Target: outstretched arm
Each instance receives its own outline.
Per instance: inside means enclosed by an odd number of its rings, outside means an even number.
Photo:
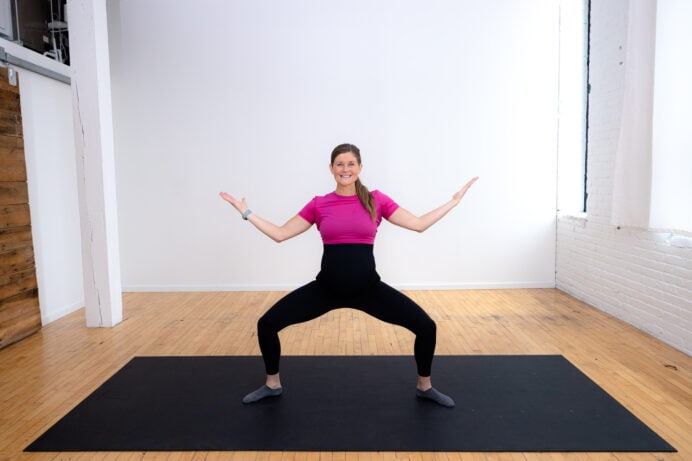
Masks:
[[[457,192],[453,196],[452,200],[437,208],[421,216],[417,216],[405,209],[400,207],[390,216],[389,221],[394,224],[407,229],[419,232],[423,232],[441,219],[459,203],[467,191],[476,181],[479,177],[474,177],[469,181]]]
[[[262,218],[253,212],[247,214],[247,220],[253,224],[256,228],[276,242],[281,242],[296,236],[304,232],[310,228],[311,224],[298,215],[295,216],[280,227]],[[245,213],[248,209],[247,203],[245,198],[238,200],[225,192],[221,192],[219,195],[233,206],[241,214]]]

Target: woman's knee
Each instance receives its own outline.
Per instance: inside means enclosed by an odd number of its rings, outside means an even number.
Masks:
[[[427,315],[425,319],[421,320],[417,334],[432,338],[436,337],[436,332],[437,328],[436,323],[433,319],[428,316]]]
[[[257,321],[257,328],[258,334],[267,333],[278,332],[278,328],[272,318],[267,312]]]

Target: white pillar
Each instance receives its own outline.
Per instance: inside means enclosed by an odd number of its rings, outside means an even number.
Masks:
[[[90,327],[107,327],[116,325],[122,321],[122,302],[115,174],[110,70],[106,5],[106,0],[68,0],[71,79],[77,170],[81,225],[84,283],[86,311],[86,324]]]

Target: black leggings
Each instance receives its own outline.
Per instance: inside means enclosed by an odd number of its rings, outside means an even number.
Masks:
[[[415,334],[414,353],[419,376],[430,376],[436,340],[436,326],[434,322],[420,306],[400,292],[381,281],[375,269],[373,246],[364,244],[324,245],[321,270],[315,281],[297,289],[281,299],[258,320],[258,337],[267,375],[279,373],[281,348],[278,332],[288,326],[314,319],[336,308],[349,307],[360,310],[380,320],[406,328]]]

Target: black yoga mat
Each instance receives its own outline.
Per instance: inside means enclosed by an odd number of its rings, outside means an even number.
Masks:
[[[456,408],[448,409],[415,397],[415,364],[410,356],[287,356],[282,359],[283,396],[243,406],[240,398],[263,382],[263,367],[260,357],[246,357],[141,357],[135,358],[28,447],[25,451],[264,451],[608,451],[675,452],[673,448],[561,356],[436,356],[434,366],[434,385],[457,400]]]

